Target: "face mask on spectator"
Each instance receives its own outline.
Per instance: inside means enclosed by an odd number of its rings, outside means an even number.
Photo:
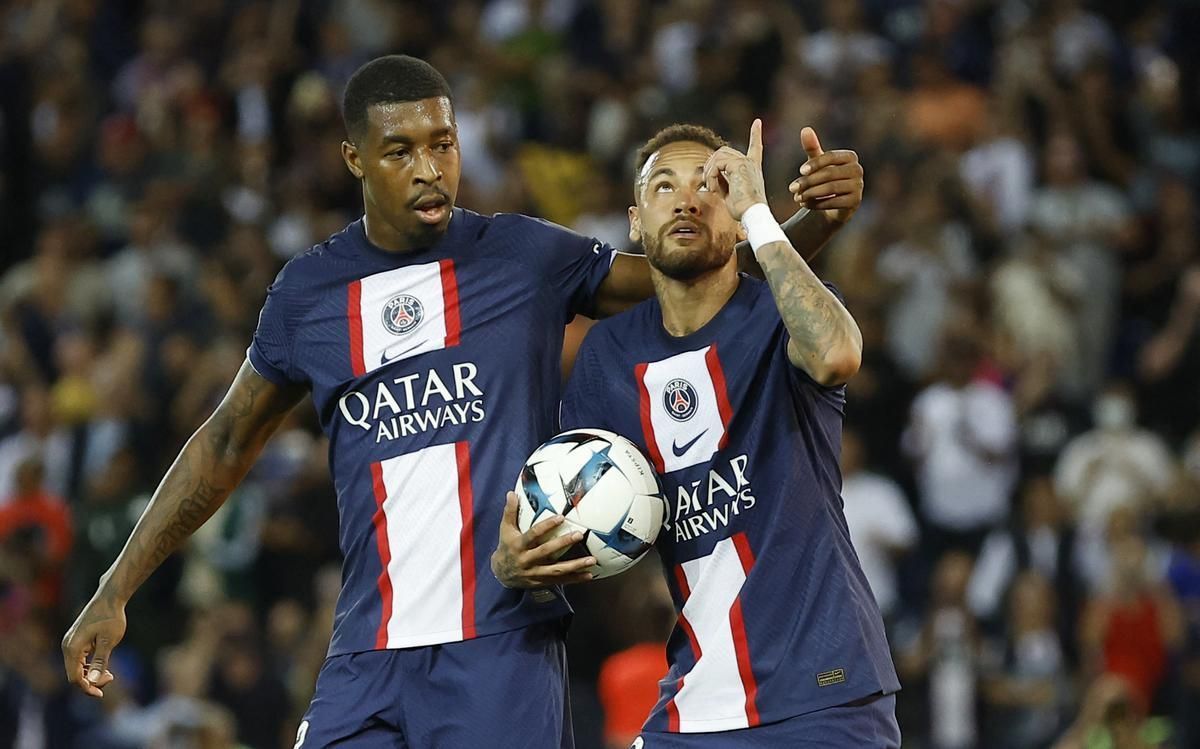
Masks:
[[[1115,395],[1106,395],[1100,397],[1095,404],[1093,411],[1093,416],[1096,426],[1105,430],[1119,430],[1128,428],[1133,425],[1135,416],[1132,402],[1126,397]]]

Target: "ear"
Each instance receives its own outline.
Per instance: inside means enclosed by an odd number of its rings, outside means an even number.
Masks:
[[[629,206],[628,211],[630,226],[629,237],[632,242],[637,243],[641,243],[641,226],[637,206]]]
[[[341,145],[342,156],[345,164],[352,175],[360,181],[363,177],[363,171],[359,162],[359,157],[356,146],[347,141],[343,141]]]

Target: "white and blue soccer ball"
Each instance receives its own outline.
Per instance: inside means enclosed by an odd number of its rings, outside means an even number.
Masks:
[[[537,523],[556,514],[566,518],[553,536],[578,531],[584,533],[584,539],[566,552],[566,558],[589,554],[597,559],[597,564],[589,570],[595,578],[609,577],[632,567],[653,545],[664,522],[667,506],[652,466],[633,443],[617,434],[599,429],[577,429],[559,434],[536,449],[525,463],[515,488],[519,498],[518,526],[523,533]]]

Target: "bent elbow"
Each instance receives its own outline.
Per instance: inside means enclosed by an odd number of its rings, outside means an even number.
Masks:
[[[819,384],[825,387],[835,387],[845,384],[858,372],[861,365],[861,351],[853,347],[846,346],[831,352],[827,357],[817,372],[812,373],[813,379]]]

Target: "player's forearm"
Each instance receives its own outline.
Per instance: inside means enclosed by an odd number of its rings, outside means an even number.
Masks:
[[[807,261],[813,260],[828,241],[845,224],[831,221],[823,211],[813,211],[802,207],[780,225],[791,242],[793,248]],[[766,277],[747,240],[737,244],[739,270],[761,279]]]
[[[219,424],[214,426],[211,418],[189,441],[165,475],[119,556],[102,578],[97,595],[124,604],[163,561],[170,555],[221,506],[249,468],[250,461],[228,455]]]
[[[118,558],[102,578],[97,595],[123,605],[155,569],[219,508],[246,474],[268,439],[300,397],[299,391],[277,386],[256,374],[248,363],[244,363],[228,392],[216,410],[189,440],[164,477]]]
[[[842,384],[856,373],[861,362],[862,341],[860,332],[853,318],[837,298],[816,276],[803,258],[802,259],[787,242],[777,241],[761,246],[758,257],[790,338],[789,355],[793,364],[803,369],[816,381],[824,385]]]

